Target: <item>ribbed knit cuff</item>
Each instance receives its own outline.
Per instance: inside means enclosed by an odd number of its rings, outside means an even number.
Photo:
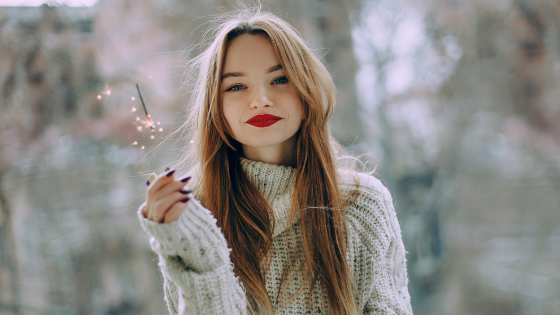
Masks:
[[[179,256],[184,262],[186,266],[190,267],[198,272],[205,272],[213,269],[225,263],[230,261],[229,256],[230,250],[220,228],[216,225],[217,221],[208,209],[204,208],[195,198],[190,195],[191,199],[187,202],[186,207],[177,219],[168,223],[159,223],[146,219],[142,214],[142,210],[145,204],[140,207],[137,213],[142,227],[148,234],[152,236],[150,243],[153,250],[163,255],[170,256]]]
[[[186,310],[185,314],[223,314],[242,315],[247,314],[246,295],[244,288],[239,280],[234,273],[233,264],[229,263],[218,267],[211,272],[200,274],[189,272],[174,272],[169,276],[181,283],[188,283],[189,286],[178,290],[178,308],[180,312]],[[191,301],[197,301],[195,304]]]

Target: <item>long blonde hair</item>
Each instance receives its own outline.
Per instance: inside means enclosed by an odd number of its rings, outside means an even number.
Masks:
[[[187,118],[180,130],[183,136],[190,140],[176,166],[190,171],[193,176],[192,187],[198,200],[213,213],[232,251],[231,256],[235,272],[246,290],[249,314],[272,314],[274,310],[267,292],[261,268],[272,246],[271,206],[243,172],[240,162],[240,145],[230,134],[221,106],[219,87],[227,43],[240,34],[266,33],[290,81],[298,92],[301,99],[305,118],[300,128],[296,147],[296,163],[295,189],[290,216],[291,221],[296,211],[300,211],[300,220],[305,257],[304,266],[311,283],[310,295],[316,280],[320,279],[327,292],[331,313],[340,315],[359,314],[354,296],[354,283],[346,258],[348,231],[343,199],[339,186],[337,167],[341,165],[337,156],[344,152],[341,147],[330,134],[327,121],[334,109],[336,100],[336,90],[328,70],[307,46],[295,28],[276,16],[257,7],[250,9],[246,8],[217,18],[205,38],[211,38],[205,50],[187,63],[186,78],[192,80],[191,100]]]

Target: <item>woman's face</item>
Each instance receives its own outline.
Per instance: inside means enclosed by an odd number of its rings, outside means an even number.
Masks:
[[[223,113],[232,133],[233,138],[242,144],[245,152],[272,148],[281,149],[287,145],[295,147],[295,134],[299,130],[303,116],[302,105],[298,94],[293,86],[289,81],[276,55],[269,38],[264,34],[243,34],[231,41],[227,47],[221,80],[220,91]],[[253,118],[260,115],[274,115],[269,117],[264,116]]]

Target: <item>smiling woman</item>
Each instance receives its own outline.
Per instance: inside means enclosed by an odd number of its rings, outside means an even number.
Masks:
[[[234,32],[228,39],[220,92],[224,115],[227,122],[228,131],[241,145],[247,159],[282,165],[296,166],[295,160],[296,134],[300,128],[303,117],[301,100],[294,86],[290,84],[285,71],[280,63],[269,38],[264,31],[237,36]]]
[[[191,107],[183,131],[195,145],[186,147],[184,157],[176,166],[190,171],[181,179],[175,179],[176,169],[169,170],[148,183],[146,202],[137,210],[141,225],[150,236],[151,248],[158,253],[164,281],[165,298],[171,314],[379,314],[412,314],[408,286],[405,252],[391,196],[378,179],[344,167],[344,151],[331,136],[327,122],[334,109],[336,90],[327,69],[310,50],[293,27],[274,15],[257,9],[244,10],[217,18],[211,43],[200,55],[190,61],[187,71],[194,83]]]

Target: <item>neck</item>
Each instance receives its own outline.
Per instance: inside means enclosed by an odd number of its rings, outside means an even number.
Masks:
[[[297,134],[280,144],[265,146],[253,147],[255,146],[242,145],[243,151],[243,157],[250,160],[279,165],[292,167],[296,168],[296,157],[295,150],[297,138]]]

